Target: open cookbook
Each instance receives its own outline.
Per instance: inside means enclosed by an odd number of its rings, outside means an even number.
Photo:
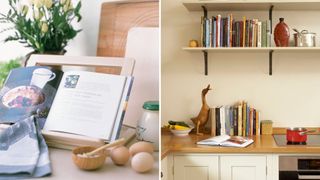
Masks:
[[[219,146],[236,147],[246,147],[254,142],[253,141],[253,140],[249,138],[240,136],[236,136],[220,135],[222,136],[217,136],[213,137],[200,141],[197,142],[198,145],[204,145]]]
[[[14,123],[19,120],[32,116],[36,117],[43,131],[52,132],[60,132],[86,136],[87,137],[97,138],[106,141],[112,141],[118,138],[120,133],[121,127],[125,112],[126,104],[130,93],[133,80],[132,76],[126,76],[114,75],[83,71],[72,71],[64,72],[44,66],[29,66],[31,67],[18,68],[11,71],[3,87],[0,92],[0,123]]]

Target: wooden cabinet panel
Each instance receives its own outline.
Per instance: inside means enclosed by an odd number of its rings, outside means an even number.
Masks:
[[[219,178],[219,173],[218,162],[219,164],[218,156],[202,155],[189,155],[187,156],[175,156],[174,159],[174,180],[218,180]]]
[[[265,156],[221,156],[220,159],[220,171],[221,179],[226,180],[266,180],[267,176],[266,168],[267,166],[267,157]]]

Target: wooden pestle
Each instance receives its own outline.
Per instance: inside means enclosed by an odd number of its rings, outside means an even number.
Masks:
[[[125,138],[120,138],[122,139],[119,139],[115,141],[113,141],[113,142],[102,146],[90,152],[86,153],[85,154],[85,155],[90,156],[91,156],[104,149],[116,146],[123,145],[125,142]]]

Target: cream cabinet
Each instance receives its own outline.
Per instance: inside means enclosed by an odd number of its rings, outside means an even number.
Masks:
[[[266,173],[267,165],[267,157],[262,155],[263,156],[234,156],[230,155],[232,156],[220,156],[220,172],[221,176],[220,179],[223,180],[266,180],[267,178],[267,171]]]
[[[165,158],[161,160],[161,180],[168,180],[168,159],[166,156]]]
[[[168,170],[172,166],[172,176],[170,176],[171,171],[167,170],[167,180],[235,180],[277,180],[279,175],[278,174],[278,155],[268,154],[218,154],[196,153],[187,153],[183,154],[174,154],[172,157],[172,165],[167,166]]]
[[[174,180],[218,180],[219,178],[219,168],[218,166],[219,158],[218,156],[210,155],[178,155],[174,156]]]

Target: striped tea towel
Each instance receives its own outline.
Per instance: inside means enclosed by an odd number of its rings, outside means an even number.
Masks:
[[[44,139],[41,134],[40,129],[34,117],[32,117],[16,122],[15,124],[4,129],[0,130],[0,179],[16,179],[38,177],[46,176],[51,174],[51,169],[49,157],[48,148],[46,144]]]

